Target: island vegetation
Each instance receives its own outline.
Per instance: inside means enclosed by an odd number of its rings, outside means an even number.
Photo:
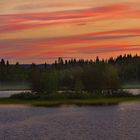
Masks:
[[[97,58],[94,60],[89,60],[79,59],[81,60],[73,59],[67,60],[62,58],[58,58],[53,64],[46,64],[48,63],[38,65],[34,63],[30,65],[23,65],[18,63],[14,64],[9,64],[9,61],[1,60],[0,65],[0,81],[1,85],[12,83],[24,83],[28,84],[28,88],[31,89],[31,92],[23,93],[19,94],[15,94],[10,97],[10,99],[0,99],[0,103],[9,103],[7,102],[19,103],[19,101],[36,105],[44,105],[68,104],[86,104],[90,105],[95,104],[110,104],[137,99],[140,97],[138,95],[134,97],[131,93],[126,92],[122,90],[123,86],[127,83],[140,83],[140,56],[128,54],[129,55],[121,55],[115,58],[112,57],[106,60]]]

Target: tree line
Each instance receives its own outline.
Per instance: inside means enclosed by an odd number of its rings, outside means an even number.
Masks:
[[[9,61],[5,61],[4,59],[1,59],[0,64],[0,83],[13,82],[20,82],[22,81],[27,82],[31,84],[32,91],[35,93],[41,93],[46,94],[59,92],[64,91],[70,91],[74,93],[91,92],[102,94],[104,92],[113,92],[120,88],[122,84],[132,82],[139,82],[140,80],[140,56],[137,55],[133,56],[130,54],[126,55],[121,55],[115,58],[111,57],[108,59],[101,59],[98,57],[94,60],[75,59],[65,60],[61,57],[56,60],[53,64],[49,65],[46,62],[42,65],[37,65],[34,63],[25,68],[25,65],[21,65],[17,62],[16,64],[10,64]]]

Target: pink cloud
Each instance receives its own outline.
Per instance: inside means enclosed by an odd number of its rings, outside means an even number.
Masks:
[[[139,50],[140,52],[140,45],[124,45],[126,44],[122,45],[113,45],[107,44],[109,45],[99,45],[95,46],[97,45],[93,46],[83,47],[76,48],[76,49],[79,53],[88,54],[96,54],[101,53],[112,52],[117,51],[115,52],[120,51],[125,51],[123,52],[130,50],[130,51],[133,50]]]
[[[30,61],[34,59],[55,58],[60,56],[65,57],[76,57],[79,55],[85,57],[90,57],[89,54],[96,54],[116,52],[136,51],[140,54],[140,46],[131,44],[132,45],[126,44],[122,44],[120,41],[120,45],[109,44],[99,45],[101,46],[95,44],[98,42],[109,40],[112,42],[115,42],[120,39],[127,39],[136,37],[140,37],[140,28],[118,29],[117,31],[114,26],[114,30],[103,31],[87,34],[82,34],[70,36],[60,37],[45,38],[31,39],[4,40],[0,40],[0,56],[3,57],[20,59]],[[122,19],[133,19],[140,18],[140,10],[135,10],[135,4],[129,3],[119,3],[117,4],[113,4],[100,7],[91,8],[78,10],[69,10],[56,12],[36,13],[18,14],[4,15],[0,15],[0,32],[3,33],[13,31],[24,30],[29,29],[40,28],[44,27],[49,28],[52,26],[60,26],[69,25],[71,26],[76,25],[78,26],[83,25],[89,22],[94,22],[113,19],[121,20]],[[83,44],[84,47],[77,47],[77,44]],[[84,43],[89,44],[89,46],[84,46]],[[90,46],[91,43],[96,45]],[[41,22],[33,22],[37,20]]]
[[[35,28],[48,27],[48,28],[51,26],[61,26],[69,24],[70,25],[76,24],[79,25],[86,22],[96,22],[102,20],[118,19],[127,18],[140,18],[140,12],[139,10],[135,10],[134,11],[133,6],[137,4],[127,3],[116,3],[118,4],[104,5],[106,6],[92,8],[77,10],[71,10],[54,12],[38,13],[17,14],[7,15],[1,15],[0,17],[0,21],[2,21],[0,24],[0,32],[6,32],[20,30]],[[35,20],[41,20],[42,22],[42,23],[39,23],[31,22]],[[73,19],[73,21],[69,21],[66,19]],[[87,18],[91,18],[92,16],[92,20],[90,19],[84,19]],[[52,22],[47,22],[45,21],[51,21]],[[44,24],[43,22],[44,20],[45,22]]]

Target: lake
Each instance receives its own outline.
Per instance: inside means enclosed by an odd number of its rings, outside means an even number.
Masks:
[[[125,89],[123,90],[131,93],[134,95],[136,95],[140,94],[140,89]]]
[[[0,97],[9,97],[14,94],[18,94],[22,92],[30,92],[30,90],[2,90],[4,91],[0,91]]]
[[[84,107],[70,106],[65,106],[49,108],[41,107],[22,106],[8,105],[4,106],[0,106],[0,140],[140,140],[140,103],[134,102],[132,103],[124,103],[114,106],[88,106]]]
[[[17,94],[23,92],[30,92],[30,90],[3,90],[1,91],[0,92],[0,97],[9,97],[13,94]],[[140,89],[124,89],[124,91],[127,91],[133,94],[134,95],[140,94]]]

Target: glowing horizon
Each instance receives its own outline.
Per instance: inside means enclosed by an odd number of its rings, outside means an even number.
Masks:
[[[111,56],[115,57],[121,54],[130,54],[134,55],[136,54],[140,55],[140,43],[139,45],[140,37],[140,4],[139,0],[118,0],[117,2],[114,0],[108,0],[104,1],[98,0],[61,0],[61,2],[55,0],[48,2],[48,0],[44,0],[40,1],[36,0],[10,0],[10,3],[8,0],[0,1],[0,57],[5,59],[9,59],[13,63],[17,61],[21,63],[30,63],[34,62],[38,63],[42,63],[46,61],[48,63],[54,62],[54,58],[55,59],[59,57],[69,58],[73,58],[94,59],[97,55],[101,58],[107,58]]]

